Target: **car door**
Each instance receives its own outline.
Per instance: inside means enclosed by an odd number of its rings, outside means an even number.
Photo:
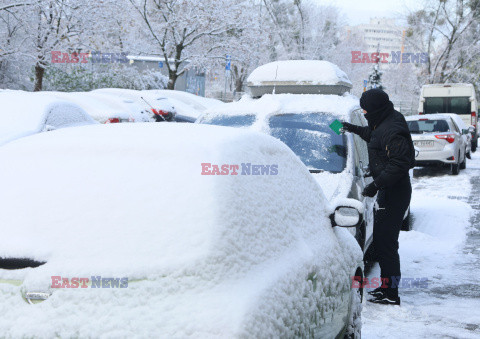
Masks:
[[[466,138],[462,131],[458,126],[453,119],[450,119],[450,122],[453,127],[452,131],[456,134],[458,142],[459,151],[461,155],[460,156],[459,162],[463,162],[465,158],[466,154],[465,155],[466,147]]]
[[[361,193],[366,185],[370,184],[374,180],[370,177],[365,177],[369,164],[367,143],[357,135],[354,133],[354,143],[358,157],[357,174],[359,185],[361,188],[358,199],[364,203],[365,210],[364,214],[365,224],[365,240],[364,251],[365,253],[372,240],[373,234],[373,226],[374,216],[373,211],[375,198],[363,197]],[[356,110],[352,116],[352,123],[362,126],[368,126],[361,110]]]

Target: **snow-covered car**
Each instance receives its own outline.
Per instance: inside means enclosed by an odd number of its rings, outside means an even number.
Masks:
[[[153,93],[144,92],[130,89],[105,88],[103,89],[98,89],[91,92],[97,95],[109,96],[118,100],[122,100],[123,102],[132,104],[132,114],[144,116],[144,119],[141,119],[142,122],[147,121],[175,121],[176,112],[175,108],[167,98],[156,95],[152,95]]]
[[[360,222],[361,203],[345,199],[332,206],[305,166],[286,145],[268,135],[244,130],[194,124],[111,124],[60,130],[28,137],[0,148],[0,157],[7,166],[0,166],[0,228],[0,278],[1,310],[0,331],[4,337],[116,337],[140,336],[224,338],[307,337],[328,338],[343,337],[346,330],[359,332],[362,289],[352,288],[352,277],[362,278],[363,261],[360,247],[347,229],[332,225],[353,226]],[[108,153],[97,145],[108,145]]]
[[[450,114],[430,114],[424,115],[410,116],[406,117],[407,122],[414,144],[420,152],[416,158],[416,166],[445,165],[450,166],[452,174],[457,175],[461,169],[465,169],[468,150],[468,145],[466,135],[470,133],[468,129],[460,129],[453,119]]]
[[[176,112],[175,121],[180,122],[188,122],[193,123],[203,112],[209,108],[223,104],[223,102],[215,99],[202,97],[186,92],[174,90],[145,90],[141,92],[149,96],[157,96],[163,98],[168,98],[169,102],[174,106]]]
[[[132,109],[132,103],[104,94],[89,92],[43,92],[56,97],[74,103],[81,107],[95,120],[100,123],[112,123],[135,122],[144,122],[149,121],[149,115],[131,113],[134,112],[141,112],[142,109],[138,106],[134,109]]]
[[[0,96],[0,145],[3,145],[11,141],[34,134],[68,127],[72,127],[92,124],[96,123],[82,108],[74,103],[69,102],[44,93],[35,93],[20,91],[1,91]]]

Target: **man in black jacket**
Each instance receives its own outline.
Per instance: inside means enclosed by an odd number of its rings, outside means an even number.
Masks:
[[[398,295],[398,285],[400,281],[400,261],[398,251],[398,239],[404,215],[410,203],[412,190],[408,170],[414,167],[415,159],[415,153],[413,144],[407,124],[402,114],[394,110],[393,104],[386,93],[379,89],[372,89],[363,93],[360,100],[360,105],[364,110],[369,126],[363,127],[343,122],[344,130],[357,134],[368,143],[369,163],[369,168],[374,181],[365,188],[362,194],[368,197],[373,197],[378,193],[375,209],[373,237],[373,243],[379,262],[381,270],[381,277],[385,288],[380,287],[370,292],[375,298],[368,301],[381,304],[400,305],[400,299]]]

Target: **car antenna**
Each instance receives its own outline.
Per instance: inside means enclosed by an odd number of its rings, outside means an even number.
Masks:
[[[272,94],[275,95],[276,89],[276,85],[278,74],[278,67],[279,69],[278,63],[276,69],[275,81],[273,90]]]
[[[165,122],[166,120],[160,113],[160,115],[155,113],[155,110],[152,105],[143,98],[143,96],[139,97],[146,103],[148,104],[146,105],[149,105],[152,110],[152,112],[156,115],[160,116]]]

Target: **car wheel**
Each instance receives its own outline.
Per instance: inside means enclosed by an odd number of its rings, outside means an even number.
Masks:
[[[466,169],[466,165],[467,157],[465,152],[465,156],[463,161],[460,165],[460,169]]]
[[[457,158],[457,163],[453,164],[451,164],[451,174],[454,175],[458,175],[460,170],[460,166],[458,160],[459,162],[459,158]]]
[[[361,334],[362,321],[361,317],[362,309],[363,288],[351,288],[351,303],[349,319],[348,327],[344,336],[344,339],[361,339]],[[360,280],[359,283],[363,283]]]
[[[410,231],[411,229],[411,217],[410,208],[409,206],[409,210],[406,218],[403,220],[401,230],[404,231]]]

